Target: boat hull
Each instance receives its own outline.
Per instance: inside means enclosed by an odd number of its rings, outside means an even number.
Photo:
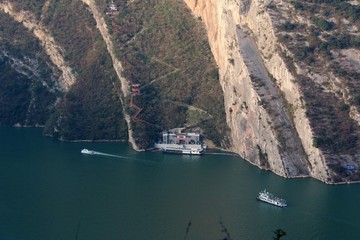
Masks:
[[[279,207],[283,208],[288,206],[287,205],[287,204],[282,203],[278,203],[266,200],[267,199],[262,199],[258,197],[256,199],[263,202]]]
[[[162,151],[165,153],[170,154],[174,154],[191,155],[202,155],[204,153],[203,149],[194,149],[178,148],[164,148]]]

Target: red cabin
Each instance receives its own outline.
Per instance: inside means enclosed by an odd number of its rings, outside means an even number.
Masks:
[[[135,95],[140,95],[140,84],[132,84],[131,89],[132,94]]]

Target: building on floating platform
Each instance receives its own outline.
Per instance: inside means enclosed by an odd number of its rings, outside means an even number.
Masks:
[[[181,131],[177,132],[172,131],[162,132],[159,142],[155,144],[155,148],[161,150],[165,153],[189,154],[192,155],[200,155],[204,153],[206,146],[203,142],[201,134],[195,133],[182,133]]]

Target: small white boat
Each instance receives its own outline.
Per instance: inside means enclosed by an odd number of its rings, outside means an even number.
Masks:
[[[81,152],[81,153],[86,154],[90,154],[91,155],[95,154],[95,151],[86,149],[82,149]]]

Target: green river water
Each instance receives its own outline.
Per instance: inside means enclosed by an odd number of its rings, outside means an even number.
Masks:
[[[281,228],[288,234],[283,240],[300,240],[310,239],[325,240],[360,239],[360,185],[329,186],[312,179],[285,179],[251,165],[237,156],[207,155],[196,157],[163,154],[159,152],[135,152],[125,143],[65,143],[41,136],[41,129],[0,128],[0,240],[166,240],[210,240],[224,239],[227,235],[222,231],[225,226],[232,240],[258,240],[273,239],[273,230]],[[255,199],[259,191],[265,188],[288,201],[289,206],[283,209],[260,202]],[[117,156],[93,155],[81,155],[80,150],[86,148]]]

